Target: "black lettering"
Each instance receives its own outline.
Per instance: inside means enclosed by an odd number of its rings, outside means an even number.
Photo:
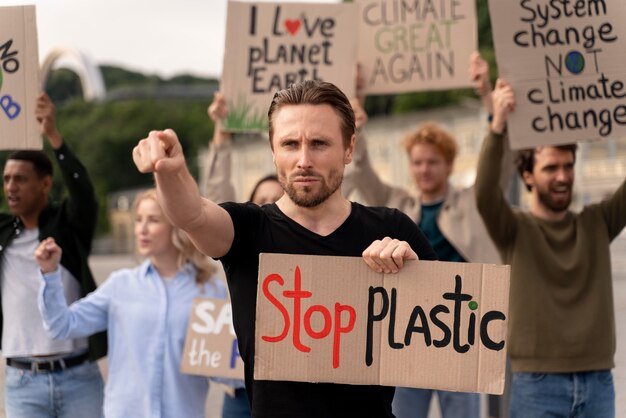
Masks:
[[[251,5],[250,12],[250,29],[249,34],[253,36],[256,35],[256,20],[257,6],[255,5]]]
[[[395,341],[395,333],[396,311],[396,307],[397,291],[394,287],[391,290],[391,301],[389,322],[388,331],[388,342],[390,347],[394,349],[400,349],[404,347],[404,345]]]
[[[413,333],[422,333],[424,336],[424,342],[427,347],[432,344],[432,340],[430,331],[427,319],[425,313],[419,304],[418,306],[415,306],[411,314],[405,334],[404,342],[406,346],[410,346]],[[419,317],[420,326],[419,327],[416,323]],[[443,306],[442,304],[437,306]],[[431,317],[432,315],[432,309],[431,311]]]
[[[482,317],[480,325],[480,338],[483,345],[487,348],[494,351],[501,351],[504,347],[504,342],[503,340],[497,343],[492,340],[489,335],[488,330],[488,326],[490,321],[497,320],[505,320],[506,318],[502,312],[498,311],[489,311]]]
[[[367,328],[366,331],[366,347],[365,362],[368,367],[373,363],[373,328],[374,322],[383,320],[387,314],[389,309],[389,299],[386,290],[382,287],[375,287],[370,286],[368,294]],[[376,294],[380,294],[382,305],[381,303],[380,313],[374,314],[375,296]]]
[[[472,296],[467,294],[461,293],[462,287],[462,280],[461,276],[457,275],[455,277],[455,293],[444,293],[443,298],[447,300],[454,300],[454,306],[453,339],[453,349],[459,353],[464,353],[468,351],[470,347],[469,344],[460,345],[461,312],[462,302],[472,300]]]
[[[280,21],[281,6],[276,6],[275,10],[273,26],[273,30],[272,32],[274,36],[281,36],[284,34],[283,33],[279,31]]]
[[[451,331],[449,327],[442,321],[436,316],[440,313],[444,313],[449,314],[450,312],[448,308],[444,305],[436,305],[430,312],[430,318],[433,324],[439,328],[443,333],[442,339],[433,341],[434,347],[441,348],[447,346],[451,340]]]

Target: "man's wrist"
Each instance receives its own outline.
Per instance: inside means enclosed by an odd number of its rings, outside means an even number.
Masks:
[[[53,149],[57,149],[61,147],[63,144],[63,139],[59,131],[55,129],[54,131],[45,134],[47,137],[49,142]]]
[[[51,280],[55,278],[59,275],[59,265],[57,265],[53,268],[48,268],[40,267],[40,272],[45,281]]]

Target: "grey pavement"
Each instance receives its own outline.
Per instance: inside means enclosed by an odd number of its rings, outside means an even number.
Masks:
[[[614,295],[616,319],[617,344],[616,365],[614,372],[614,377],[616,392],[616,417],[626,417],[626,319],[626,272],[626,256],[626,238],[618,248],[612,248],[615,272],[614,273]],[[134,266],[136,261],[132,256],[106,255],[91,256],[90,265],[98,283],[102,283],[112,271],[120,268]],[[219,385],[212,385],[207,401],[206,418],[220,418],[222,400],[224,395]],[[439,418],[439,412],[435,404],[428,418]],[[4,400],[4,379],[0,379],[0,399]],[[0,418],[5,418],[3,400],[0,404]],[[102,361],[100,365],[106,376],[106,361]],[[4,361],[0,361],[0,373],[4,374]]]

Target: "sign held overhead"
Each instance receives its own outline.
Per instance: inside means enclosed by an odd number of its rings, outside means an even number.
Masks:
[[[401,1],[397,0],[359,0],[359,51],[358,58],[365,81],[364,92],[368,94],[385,94],[418,91],[463,88],[471,86],[467,71],[471,53],[478,49],[476,10],[474,0]]]
[[[38,123],[35,116],[36,102],[40,87],[39,76],[38,45],[35,10],[35,6],[15,6],[13,7],[0,7],[0,149],[41,149],[43,145]]]
[[[541,145],[555,145],[613,137],[626,134],[626,86],[626,56],[622,53],[626,47],[626,27],[622,24],[626,18],[626,3],[603,0],[558,1],[520,0],[509,1],[490,0],[489,4],[496,55],[500,76],[513,86],[517,106],[507,121],[511,147],[515,149],[530,148]]]
[[[354,94],[355,86],[357,34],[357,24],[354,18],[357,6],[352,4],[260,3],[250,3],[229,1],[228,6],[224,68],[220,87],[226,98],[228,106],[228,115],[224,122],[224,129],[228,131],[255,132],[267,130],[267,110],[275,92],[288,87],[293,83],[313,79],[327,81],[337,85],[350,99]]]

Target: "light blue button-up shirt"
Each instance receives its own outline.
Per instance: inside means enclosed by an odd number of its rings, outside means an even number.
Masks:
[[[109,372],[105,390],[104,415],[108,418],[149,418],[202,418],[208,389],[208,378],[183,374],[179,371],[188,321],[194,297],[227,298],[225,286],[216,277],[200,289],[195,282],[196,269],[189,263],[168,283],[164,282],[150,262],[146,261],[138,267],[116,271],[95,291],[68,307],[65,299],[59,270],[44,275],[39,295],[39,307],[43,315],[45,329],[53,339],[63,339],[87,336],[108,329],[108,360]]]

